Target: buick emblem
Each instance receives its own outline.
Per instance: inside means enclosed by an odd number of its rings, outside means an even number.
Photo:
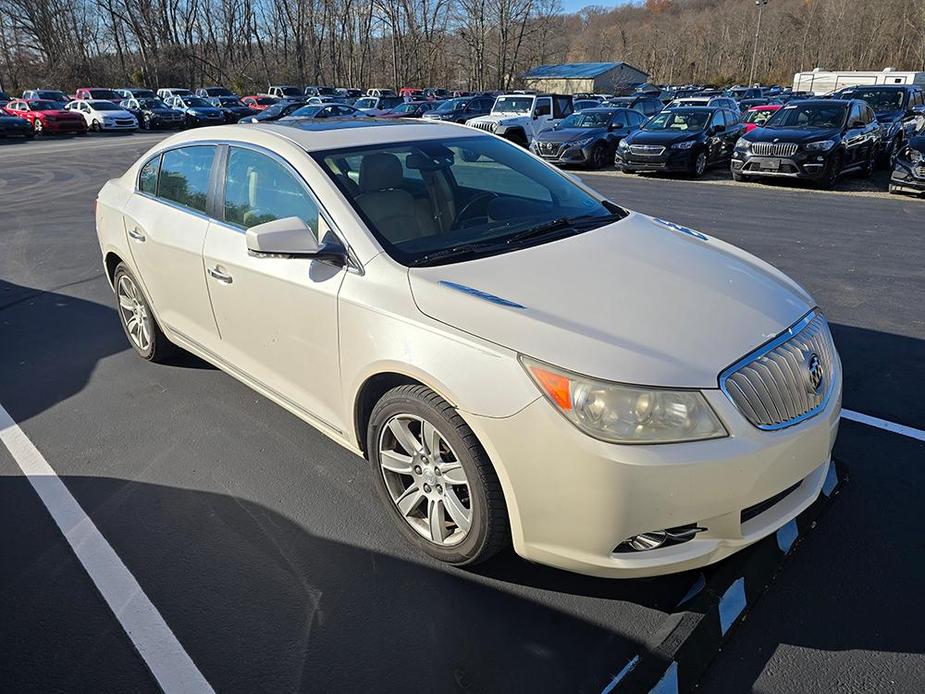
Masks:
[[[816,353],[810,353],[805,361],[808,379],[808,389],[811,394],[818,393],[822,386],[824,378],[824,369],[821,361]]]

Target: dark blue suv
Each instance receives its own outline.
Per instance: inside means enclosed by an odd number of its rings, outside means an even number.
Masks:
[[[874,112],[880,128],[881,136],[881,146],[879,157],[881,163],[892,165],[895,161],[897,155],[917,132],[925,125],[925,93],[919,86],[903,85],[871,85],[852,88],[840,91],[840,99],[860,99],[866,102]]]

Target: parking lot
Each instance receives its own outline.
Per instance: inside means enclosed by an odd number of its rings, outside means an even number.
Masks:
[[[600,692],[633,656],[652,648],[665,615],[671,613],[694,579],[689,575],[630,581],[603,581],[532,566],[507,553],[471,571],[446,568],[409,549],[378,506],[369,466],[240,383],[190,355],[164,367],[141,362],[128,347],[101,264],[93,222],[94,195],[106,180],[118,174],[164,135],[142,134],[0,144],[0,431],[15,423],[80,506],[69,517],[79,543],[88,517],[139,588],[122,603],[107,606],[97,588],[113,576],[88,575],[22,469],[44,470],[29,448],[0,447],[0,613],[4,614],[2,688],[12,691],[148,691],[160,687],[124,630],[120,614],[137,608],[139,594],[157,609],[191,666],[216,691]],[[695,228],[742,247],[780,268],[809,290],[827,315],[845,368],[844,406],[850,419],[871,418],[874,425],[844,419],[835,452],[850,470],[851,480],[730,639],[699,685],[706,692],[925,691],[925,609],[919,596],[925,581],[925,545],[917,531],[925,473],[925,294],[925,200],[885,195],[875,182],[845,181],[834,193],[784,185],[732,184],[726,171],[695,180],[601,172],[581,176],[620,205]]]

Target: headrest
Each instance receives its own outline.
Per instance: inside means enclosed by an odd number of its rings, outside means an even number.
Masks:
[[[384,190],[399,187],[403,181],[403,172],[401,162],[396,155],[389,153],[374,153],[364,156],[360,167],[359,180],[359,187],[361,192],[368,192]]]

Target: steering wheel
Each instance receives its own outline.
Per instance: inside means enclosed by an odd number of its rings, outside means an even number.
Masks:
[[[499,197],[497,193],[490,191],[483,191],[473,196],[457,213],[453,221],[452,227],[454,228],[466,221],[466,214],[478,203],[483,201],[488,202]]]

